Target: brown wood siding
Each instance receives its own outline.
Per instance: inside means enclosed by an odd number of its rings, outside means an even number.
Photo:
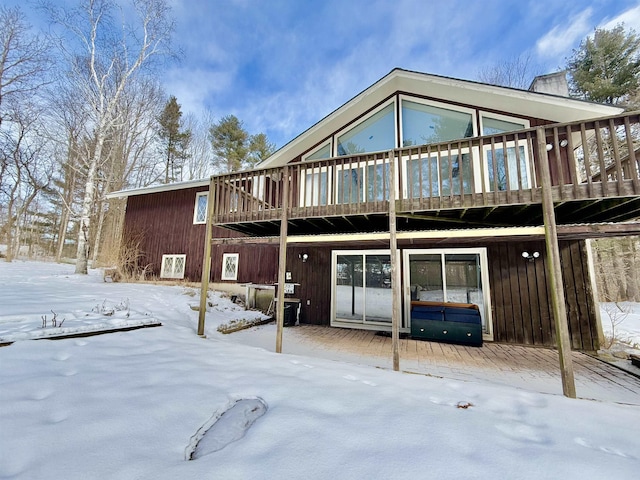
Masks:
[[[329,325],[331,313],[331,248],[305,247],[296,246],[287,248],[287,271],[291,272],[293,282],[301,284],[296,289],[295,297],[300,298],[301,302],[301,322],[320,325]],[[306,253],[309,257],[305,263],[299,256]]]
[[[546,276],[546,255],[544,242],[515,242],[507,243],[488,245],[488,256],[493,315],[494,341],[510,343],[521,343],[527,345],[555,346],[555,329],[550,307],[550,288]],[[595,305],[587,271],[585,241],[561,241],[560,245],[568,321],[573,349],[593,351],[598,349]],[[530,252],[537,251],[541,253],[540,257],[533,261],[524,260],[520,254],[524,251]]]
[[[162,254],[186,254],[185,280],[200,281],[201,277],[206,224],[193,224],[195,201],[197,192],[208,191],[208,186],[188,189],[133,196],[128,197],[124,229],[124,239],[129,235],[142,236],[141,249],[143,265],[149,265],[153,274],[159,276],[161,270]],[[219,238],[242,236],[238,233],[224,228],[214,227],[213,236]]]
[[[231,284],[242,283],[250,283],[270,285],[277,283],[278,261],[278,245],[268,244],[221,245],[213,244],[211,254],[211,281]],[[238,279],[235,281],[222,281],[222,261],[225,253],[238,253]]]

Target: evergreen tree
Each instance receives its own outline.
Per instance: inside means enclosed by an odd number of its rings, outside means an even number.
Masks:
[[[636,96],[639,87],[640,63],[640,39],[633,30],[626,32],[621,24],[610,30],[602,29],[596,29],[593,36],[585,39],[568,60],[567,69],[570,75],[570,85],[572,94],[578,97],[593,101],[607,104],[628,106],[631,99]]]
[[[248,143],[249,135],[243,126],[243,122],[233,115],[229,115],[224,117],[210,128],[210,135],[215,159],[218,169],[226,173],[241,170],[245,164],[249,153]]]
[[[247,166],[251,168],[264,160],[273,154],[275,150],[275,145],[268,140],[267,136],[263,133],[258,133],[260,134],[250,136],[249,147],[250,152],[247,161]]]
[[[162,151],[163,151],[165,166],[165,183],[178,180],[181,176],[181,171],[184,161],[188,157],[187,150],[191,136],[190,130],[181,131],[182,124],[181,119],[182,115],[181,108],[175,96],[171,96],[158,119],[159,127],[158,135],[163,143]]]

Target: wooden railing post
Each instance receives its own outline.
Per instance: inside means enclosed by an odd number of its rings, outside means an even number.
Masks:
[[[284,323],[285,302],[284,292],[285,294],[286,269],[288,222],[289,184],[288,165],[283,167],[282,189],[281,220],[279,251],[279,264],[277,294],[277,312],[276,321],[277,325],[276,344],[276,353],[282,353],[282,343]]]
[[[396,231],[396,177],[394,155],[395,157],[395,151],[389,151],[390,190],[389,191],[389,221],[390,243],[391,280],[392,292],[392,344],[393,366],[394,371],[399,371],[400,367],[399,362],[399,330],[401,314],[401,279],[399,262],[397,257],[398,253]]]
[[[211,268],[211,258],[212,226],[214,213],[215,197],[214,193],[216,189],[214,182],[213,175],[210,179],[207,203],[207,210],[203,260],[202,269],[201,286],[199,312],[197,335],[204,336],[205,320],[207,302],[207,298]]]
[[[538,128],[536,131],[538,150],[540,173],[542,185],[542,206],[544,219],[547,260],[547,272],[550,284],[551,302],[553,310],[563,389],[564,395],[571,398],[576,398],[576,392],[571,352],[571,348],[566,309],[565,298],[555,216],[552,193],[552,185],[546,147],[546,137],[544,128]]]

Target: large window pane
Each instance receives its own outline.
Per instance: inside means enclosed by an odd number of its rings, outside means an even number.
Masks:
[[[407,146],[437,143],[469,137],[473,136],[473,119],[471,114],[409,101],[402,100],[402,145]]]
[[[471,193],[472,183],[471,175],[470,158],[468,154],[456,154],[449,156],[441,156],[442,195],[461,195],[461,181],[460,176],[462,176],[462,181],[463,193]]]
[[[367,166],[366,189],[367,196],[366,200],[370,202],[373,201],[381,201],[389,199],[389,163],[384,163],[386,164],[372,165]]]
[[[416,159],[412,159],[408,164],[410,178],[409,183],[410,189],[408,193],[408,198],[426,198],[439,195],[439,179],[437,158],[432,156]]]
[[[363,153],[383,151],[395,148],[395,133],[394,104],[390,104],[350,130],[337,138],[337,143],[338,155],[342,156]]]
[[[507,190],[515,190],[521,188],[529,188],[527,162],[524,145],[520,145],[517,153],[515,146],[504,148],[501,146],[492,150],[487,150],[487,159],[490,189]],[[526,127],[525,122],[510,121],[493,118],[483,115],[482,119],[483,127],[483,135],[497,135],[502,133],[525,129]],[[518,175],[518,161],[520,164],[520,175]]]
[[[505,157],[505,148],[496,148],[493,150],[487,150],[486,156],[488,168],[489,187],[491,191],[497,189],[501,191],[508,190],[526,189],[530,188],[528,177],[527,159],[526,159],[524,146],[520,146],[516,156],[516,147],[510,147],[506,148],[506,159]],[[518,173],[518,160],[520,164],[520,176]],[[495,158],[495,167],[494,164],[494,156]]]
[[[492,135],[524,129],[525,127],[524,123],[513,122],[509,121],[501,120],[483,116],[483,130],[482,135]]]
[[[305,158],[305,160],[317,160],[330,158],[331,154],[331,145],[332,144],[328,143],[322,147]]]
[[[442,259],[440,254],[411,254],[409,262],[411,289],[411,299],[425,301],[439,301],[441,302],[445,300],[444,291],[444,285],[442,275]]]
[[[361,202],[363,197],[363,179],[362,181],[363,172],[363,168],[354,168],[350,169],[339,170],[337,174],[338,183],[337,188],[337,198],[336,203],[340,204],[357,203]]]
[[[310,206],[327,205],[327,200],[328,186],[327,184],[328,176],[326,171],[319,171],[307,171],[305,178],[306,178],[305,185],[305,206]]]

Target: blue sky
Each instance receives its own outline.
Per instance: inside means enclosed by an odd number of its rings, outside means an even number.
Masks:
[[[640,1],[619,0],[227,0],[168,0],[177,23],[176,42],[182,48],[181,63],[169,67],[161,79],[168,94],[176,96],[184,112],[201,115],[207,110],[217,119],[232,113],[241,119],[250,133],[265,132],[279,148],[396,67],[464,79],[477,79],[481,69],[522,54],[530,56],[532,62],[539,65],[542,73],[549,73],[563,68],[567,56],[596,27],[610,28],[621,22],[640,33]],[[18,3],[11,0],[0,0],[9,4]]]

